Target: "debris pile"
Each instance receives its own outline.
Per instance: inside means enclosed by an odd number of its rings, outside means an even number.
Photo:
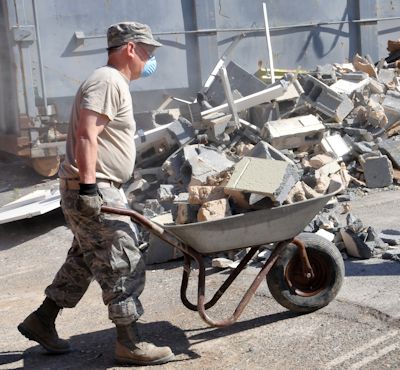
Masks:
[[[400,81],[397,64],[381,62],[376,66],[366,58],[356,55],[352,63],[318,66],[315,71],[296,75],[288,74],[273,84],[268,85],[232,61],[212,75],[194,102],[186,102],[177,109],[167,110],[164,103],[161,110],[146,116],[152,121],[145,124],[147,131],[140,130],[136,138],[138,160],[133,182],[125,189],[131,207],[149,217],[169,213],[176,224],[208,221],[258,209],[275,207],[318,197],[328,192],[332,180],[341,184],[342,189],[310,223],[304,231],[318,233],[330,240],[352,257],[363,258],[389,253],[387,240],[350,213],[349,203],[356,193],[397,185],[400,178]],[[162,117],[163,124],[157,124],[154,117]],[[221,266],[227,266],[226,261],[220,260]]]

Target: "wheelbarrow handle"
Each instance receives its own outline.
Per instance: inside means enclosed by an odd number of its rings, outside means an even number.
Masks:
[[[175,236],[163,228],[139,213],[135,211],[130,209],[113,207],[107,206],[101,206],[101,212],[106,213],[127,216],[131,218],[135,222],[143,226],[147,230],[166,242],[172,246],[175,247],[184,252],[186,252],[188,247],[180,240]]]

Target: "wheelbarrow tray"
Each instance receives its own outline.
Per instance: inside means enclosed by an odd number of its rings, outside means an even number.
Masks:
[[[292,239],[304,230],[304,228],[324,206],[329,200],[333,196],[341,189],[341,184],[333,181],[331,181],[328,192],[320,197],[274,208],[255,211],[231,216],[217,220],[180,225],[160,225],[165,229],[172,233],[185,243],[201,254],[210,254],[234,249],[238,249]]]

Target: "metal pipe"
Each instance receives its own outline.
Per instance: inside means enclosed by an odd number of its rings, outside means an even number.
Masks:
[[[269,62],[271,79],[271,83],[275,83],[275,73],[274,69],[273,58],[271,42],[269,27],[267,11],[266,3],[263,3],[263,11],[265,27],[265,31],[267,43],[268,54],[268,58]]]
[[[269,27],[270,31],[276,31],[288,29],[304,28],[321,26],[328,25],[350,24],[353,23],[366,23],[382,21],[399,20],[400,16],[398,17],[372,18],[362,19],[358,19],[342,21],[332,21],[309,23],[289,25],[277,26]],[[153,33],[154,36],[170,35],[191,34],[202,34],[224,32],[240,32],[244,33],[249,32],[265,32],[265,27],[258,27],[254,28],[231,28],[219,29],[215,28],[211,29],[205,29],[182,31],[176,31],[154,32]],[[83,32],[75,32],[76,39],[89,39],[106,38],[106,34],[99,35],[95,35],[85,36]]]
[[[36,35],[37,42],[38,56],[41,84],[42,85],[43,101],[43,102],[46,114],[47,112],[47,93],[44,76],[44,71],[42,58],[41,49],[41,42],[39,28],[39,24],[37,14],[36,0],[32,0],[33,2],[33,10],[34,20]]]

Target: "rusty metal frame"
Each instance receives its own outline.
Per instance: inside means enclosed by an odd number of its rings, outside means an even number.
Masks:
[[[211,326],[216,327],[223,327],[228,326],[236,322],[251,299],[254,295],[259,286],[280,256],[285,247],[291,243],[295,244],[299,249],[300,255],[303,265],[304,274],[308,278],[312,276],[313,272],[309,262],[304,244],[298,239],[279,241],[273,250],[270,256],[261,269],[244,295],[231,316],[220,320],[216,320],[207,315],[206,310],[214,306],[260,248],[260,246],[251,247],[249,251],[243,258],[237,267],[231,272],[227,278],[209,301],[205,303],[205,282],[206,270],[204,262],[204,256],[179,239],[169,231],[154,223],[134,210],[103,206],[101,208],[102,212],[130,217],[133,221],[138,223],[172,246],[179,249],[184,255],[184,263],[180,294],[182,302],[187,308],[193,311],[198,311],[202,320]],[[191,269],[192,260],[196,262],[199,270],[198,277],[197,304],[193,304],[187,297],[187,290]]]

